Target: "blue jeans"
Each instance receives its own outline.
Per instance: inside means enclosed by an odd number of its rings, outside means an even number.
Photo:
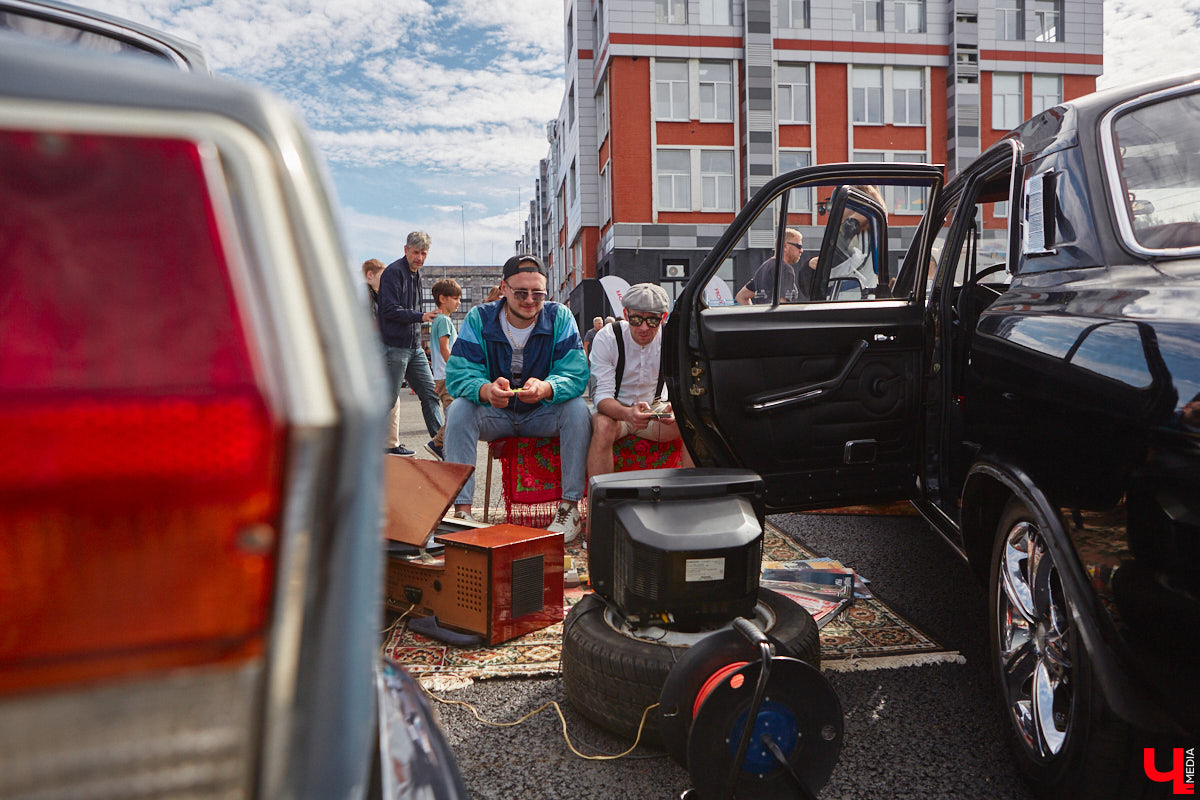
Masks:
[[[435,436],[444,423],[439,397],[436,391],[429,361],[423,349],[418,347],[412,348],[385,346],[385,364],[387,376],[387,405],[389,409],[395,404],[403,377],[407,377],[408,382],[420,399],[425,423],[430,436]]]
[[[591,435],[590,411],[582,397],[575,397],[565,402],[540,406],[527,413],[520,414],[508,408],[498,409],[488,405],[482,406],[465,398],[456,398],[448,409],[445,437],[445,461],[475,466],[478,442],[508,437],[557,437],[560,441],[563,499],[574,502],[582,499],[585,486],[587,453]],[[473,473],[456,499],[455,504],[471,504],[474,496],[474,477]]]

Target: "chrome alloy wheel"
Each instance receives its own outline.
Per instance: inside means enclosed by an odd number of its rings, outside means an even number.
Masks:
[[[1017,520],[1005,534],[998,566],[1000,590],[996,592],[997,631],[1000,673],[1005,703],[1015,727],[1031,756],[1041,761],[1053,758],[1062,750],[1072,719],[1074,709],[1070,617],[1057,567],[1036,526],[1027,520]]]

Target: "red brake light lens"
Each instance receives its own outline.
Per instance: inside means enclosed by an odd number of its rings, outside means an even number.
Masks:
[[[214,209],[203,146],[187,140],[106,135],[0,131],[0,348],[0,691],[148,668],[240,657],[259,650],[269,608],[278,522],[284,428],[258,368],[259,352],[250,339]]]

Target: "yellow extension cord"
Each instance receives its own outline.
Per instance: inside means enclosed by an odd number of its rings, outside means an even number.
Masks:
[[[582,759],[599,761],[614,760],[628,756],[638,747],[649,712],[658,707],[658,703],[646,707],[642,713],[634,743],[625,751],[615,755],[588,755],[581,752],[575,747],[570,738],[564,714],[557,701],[550,701],[514,721],[508,722],[499,722],[486,719],[479,712],[475,706],[464,701],[447,699],[434,694],[421,684],[422,691],[437,703],[466,707],[478,721],[486,725],[499,728],[512,727],[521,724],[549,707],[554,708],[560,720],[564,740],[571,752]],[[412,604],[383,632],[384,642],[380,649],[381,654],[393,631],[416,606]]]

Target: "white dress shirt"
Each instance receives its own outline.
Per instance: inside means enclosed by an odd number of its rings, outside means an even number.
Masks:
[[[628,321],[621,320],[617,322],[625,343],[625,367],[619,395],[614,395],[618,350],[612,325],[606,325],[595,336],[591,346],[589,360],[591,372],[595,379],[594,403],[598,406],[603,399],[612,398],[625,405],[631,405],[640,400],[651,404],[655,398],[660,368],[662,335],[656,335],[649,345],[644,347],[634,342]]]

